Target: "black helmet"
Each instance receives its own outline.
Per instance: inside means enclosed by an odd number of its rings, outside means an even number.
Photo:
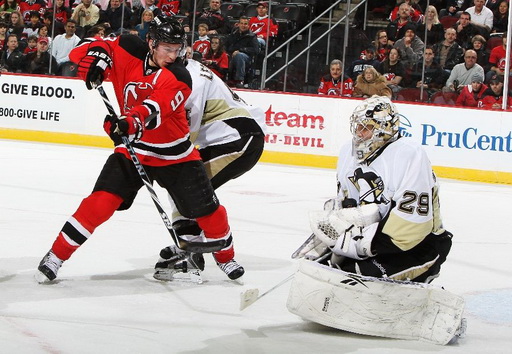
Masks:
[[[149,29],[149,38],[155,41],[154,46],[155,46],[160,42],[175,44],[184,44],[186,40],[186,36],[185,32],[181,23],[174,18],[158,15],[150,22]]]

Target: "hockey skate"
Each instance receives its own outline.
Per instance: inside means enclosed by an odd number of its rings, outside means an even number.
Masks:
[[[239,283],[243,285],[243,281],[241,277],[242,277],[245,272],[244,268],[240,265],[233,259],[225,263],[221,263],[217,262],[217,264],[222,271],[232,280],[234,280]]]
[[[52,281],[56,279],[58,271],[62,265],[64,261],[60,259],[50,250],[43,258],[40,263],[38,267],[38,271],[36,272],[35,277],[38,283],[44,283]]]
[[[154,278],[161,281],[171,281],[176,280],[185,281],[189,281],[200,284],[203,282],[201,273],[204,269],[204,259],[202,255],[203,254],[186,252],[174,246],[170,246],[161,250],[159,259],[155,266]]]

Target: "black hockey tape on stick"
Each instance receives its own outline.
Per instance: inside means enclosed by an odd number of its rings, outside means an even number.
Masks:
[[[218,251],[226,247],[226,240],[222,239],[205,242],[195,242],[186,240],[178,236],[172,226],[172,223],[162,206],[149,178],[146,173],[144,168],[137,156],[127,136],[121,136],[122,140],[134,164],[156,207],[164,224],[169,232],[172,239],[176,246],[185,251],[197,253],[209,253]],[[100,94],[107,109],[109,114],[116,115],[115,111],[102,86],[97,86],[96,88]]]

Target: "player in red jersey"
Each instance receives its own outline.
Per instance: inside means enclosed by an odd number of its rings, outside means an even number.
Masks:
[[[245,270],[235,261],[231,233],[225,208],[220,205],[209,180],[199,154],[189,139],[189,130],[184,104],[191,92],[192,80],[184,65],[179,62],[186,50],[186,35],[180,23],[172,18],[158,16],[151,22],[148,43],[132,35],[123,35],[113,39],[102,40],[98,37],[86,39],[70,53],[70,59],[78,64],[78,75],[85,80],[88,90],[96,87],[110,74],[121,112],[121,118],[109,114],[105,119],[104,128],[116,145],[115,151],[107,160],[94,186],[93,193],[83,200],[78,209],[65,224],[51,248],[40,263],[36,277],[40,283],[54,280],[60,267],[92,234],[96,228],[111,217],[116,210],[124,210],[129,208],[143,183],[120,137],[128,136],[137,155],[144,167],[149,178],[156,181],[168,191],[181,214],[189,218],[196,219],[207,240],[224,239],[228,243],[225,249],[214,253],[215,260],[230,279],[240,278]]]

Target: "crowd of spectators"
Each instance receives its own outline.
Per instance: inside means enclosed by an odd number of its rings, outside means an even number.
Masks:
[[[412,101],[429,101],[431,97],[449,96],[456,105],[474,107],[501,108],[504,86],[509,0],[499,0],[430,1],[431,5],[413,0],[400,0],[393,7],[389,6],[388,24],[386,28],[379,29],[372,44],[361,52],[360,57],[344,66],[344,75],[339,77],[329,76],[322,78],[318,91],[319,94],[326,94],[323,89],[326,85],[326,81],[331,81],[331,86],[340,87],[342,78],[350,78],[353,82],[353,90],[352,97],[368,97],[375,92],[395,98],[408,99]],[[383,81],[389,89],[389,93],[382,89]],[[356,22],[353,27],[359,27],[360,23]]]
[[[175,16],[183,25],[187,33],[193,57],[201,61],[232,86],[247,87],[256,57],[259,53],[263,52],[269,40],[277,35],[278,29],[276,22],[268,16],[268,2],[255,2],[257,13],[250,17],[231,18],[221,11],[222,0],[197,1],[187,0],[18,0],[0,0],[0,71],[5,72],[51,74],[73,74],[65,70],[70,66],[68,54],[79,42],[82,38],[94,36],[104,37],[125,34],[134,34],[145,40],[150,22],[158,15]],[[29,52],[37,52],[38,63],[36,71],[32,56],[28,56]]]
[[[484,105],[484,95],[493,96],[499,101],[495,88],[503,88],[505,65],[509,0],[396,0],[374,1],[369,0],[368,10],[379,6],[384,9],[388,24],[377,31],[373,42],[362,50],[358,59],[344,63],[337,59],[332,61],[327,74],[321,78],[318,94],[365,97],[375,92],[397,99],[405,89],[425,91],[429,98],[439,92],[463,97],[457,102],[463,105]],[[201,61],[232,87],[247,87],[266,47],[271,45],[280,30],[275,20],[268,16],[268,1],[253,1],[257,12],[247,17],[244,12],[235,18],[228,16],[221,0],[70,0],[0,0],[0,71],[53,74],[65,74],[69,64],[68,53],[83,37],[98,36],[103,37],[131,33],[145,40],[149,24],[157,14],[176,16],[182,23],[189,36],[190,55]],[[351,27],[359,28],[364,14],[360,6]]]

